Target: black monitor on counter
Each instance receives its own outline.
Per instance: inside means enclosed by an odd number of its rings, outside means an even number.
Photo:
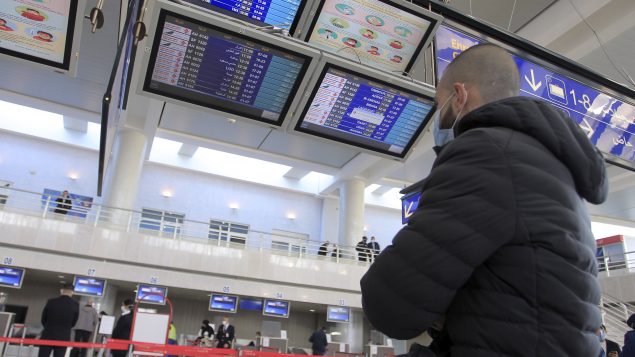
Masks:
[[[401,74],[410,71],[422,50],[428,46],[443,17],[424,8],[402,0],[319,0],[315,11],[316,15],[303,37],[311,45],[328,52],[337,54],[375,69]]]
[[[36,1],[4,0],[0,2],[0,53],[21,59],[30,61],[52,67],[59,70],[67,71],[71,70],[71,65],[74,49],[78,44],[75,40],[75,29],[82,23],[76,24],[77,19],[84,16],[78,16],[78,8],[84,9],[77,0]]]
[[[400,160],[405,159],[433,114],[434,88],[417,83],[411,80],[381,72],[329,55],[325,55],[311,84],[312,88],[308,92],[296,113],[294,131],[336,142],[386,157]]]
[[[316,66],[320,52],[289,40],[267,34],[213,15],[190,11],[183,14],[187,8],[157,0],[153,20],[154,39],[150,55],[146,57],[147,69],[142,91],[145,95],[211,112],[223,117],[238,119],[246,119],[269,126],[281,126],[287,118],[291,118],[291,109],[299,99],[295,94],[303,89],[310,73]]]

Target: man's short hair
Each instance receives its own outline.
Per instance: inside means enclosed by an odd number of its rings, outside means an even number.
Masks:
[[[505,50],[497,45],[489,44],[480,44],[472,47],[466,50],[456,57],[452,63],[446,69],[439,83],[439,87],[450,91],[452,85],[457,82],[472,85],[478,88],[479,93],[483,101],[487,103],[506,98],[519,95],[520,85],[520,77],[516,63],[510,54]]]

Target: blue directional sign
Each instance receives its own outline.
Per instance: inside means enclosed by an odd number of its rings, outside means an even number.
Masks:
[[[593,144],[604,153],[626,161],[635,168],[635,106],[623,102],[608,94],[595,89],[576,80],[514,54],[515,61],[518,66],[521,80],[521,96],[540,98],[562,110],[584,130]],[[467,48],[486,41],[466,34],[446,26],[441,26],[437,32],[435,42],[436,48],[438,79],[454,58]]]
[[[402,224],[406,224],[410,218],[418,208],[419,201],[421,197],[421,191],[417,191],[405,195],[401,198],[402,202]]]

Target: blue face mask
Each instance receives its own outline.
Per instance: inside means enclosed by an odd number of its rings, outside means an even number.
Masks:
[[[454,125],[448,129],[440,129],[441,121],[440,114],[445,106],[446,106],[455,94],[453,93],[446,101],[435,113],[433,117],[433,133],[435,145],[441,148],[454,139]]]
[[[600,331],[600,335],[598,337],[600,342],[604,342],[606,338],[606,333],[602,328]]]

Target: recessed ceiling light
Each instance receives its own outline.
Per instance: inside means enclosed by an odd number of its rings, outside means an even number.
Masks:
[[[62,275],[58,275],[58,278],[63,279],[66,277]]]
[[[308,310],[311,312],[315,312],[315,310],[313,309]]]

